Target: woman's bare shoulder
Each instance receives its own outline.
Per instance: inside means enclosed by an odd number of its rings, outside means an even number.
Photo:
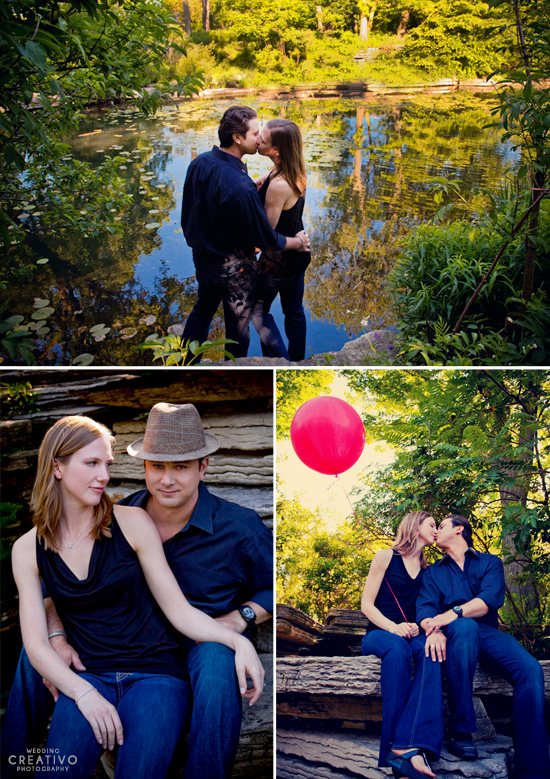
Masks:
[[[393,554],[393,548],[386,548],[380,550],[376,552],[374,559],[380,564],[387,568],[392,558]]]
[[[283,176],[279,175],[272,179],[268,191],[271,190],[280,194],[289,195],[294,194],[294,190],[286,179]]]
[[[114,508],[114,515],[124,535],[134,549],[139,542],[143,542],[158,537],[158,533],[150,516],[144,509],[134,506],[122,506],[116,505]]]
[[[34,527],[24,534],[15,541],[12,548],[12,557],[15,559],[19,559],[23,557],[26,557],[31,554],[35,555],[36,533],[36,527]]]
[[[113,512],[120,525],[125,529],[128,524],[132,523],[140,526],[152,524],[152,521],[148,513],[142,508],[135,506],[124,506],[116,504],[113,508]]]

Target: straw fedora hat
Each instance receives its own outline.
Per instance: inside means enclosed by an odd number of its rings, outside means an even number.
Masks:
[[[205,457],[218,449],[220,444],[217,438],[213,435],[205,433],[200,416],[195,406],[191,404],[178,405],[163,402],[154,405],[149,414],[144,437],[137,440],[127,447],[127,451],[130,455],[144,460],[182,462]]]

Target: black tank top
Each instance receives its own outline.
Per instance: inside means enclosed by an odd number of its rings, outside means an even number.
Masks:
[[[293,250],[281,252],[270,250],[264,250],[260,258],[262,270],[277,278],[286,278],[305,271],[311,260],[310,252],[300,252]],[[281,211],[280,217],[275,228],[276,232],[292,238],[298,232],[304,229],[302,218],[305,202],[305,198],[302,194],[290,209]],[[265,205],[267,190],[274,176],[267,176],[259,191],[261,202]]]
[[[95,540],[90,560],[87,579],[79,580],[56,552],[45,549],[37,537],[36,549],[38,569],[63,623],[69,642],[78,652],[87,670],[93,672],[137,672],[169,675],[185,679],[185,672],[180,662],[176,638],[167,632],[161,613],[150,592],[136,553],[128,543],[113,514],[111,525],[112,538],[103,537]]]
[[[374,604],[385,617],[398,624],[405,621],[388,584],[388,581],[409,623],[416,621],[416,600],[419,592],[424,571],[422,567],[416,578],[412,579],[407,570],[401,556],[394,551]],[[376,625],[370,623],[366,631],[378,629]]]

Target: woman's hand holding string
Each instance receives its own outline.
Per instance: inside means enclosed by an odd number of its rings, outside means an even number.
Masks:
[[[389,631],[406,639],[410,639],[415,636],[419,634],[419,629],[417,623],[411,623],[404,622],[394,625],[394,627]]]
[[[78,694],[75,699],[75,703],[82,714],[91,726],[97,741],[105,749],[113,750],[115,743],[123,745],[123,727],[115,706],[108,702],[94,687],[90,686]]]

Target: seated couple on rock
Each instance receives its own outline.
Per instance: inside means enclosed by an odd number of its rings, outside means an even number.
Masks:
[[[64,776],[87,779],[93,772],[102,749],[117,750],[115,777],[123,779],[165,778],[184,731],[188,730],[184,775],[188,779],[230,777],[237,747],[242,713],[241,696],[254,703],[262,693],[264,670],[246,632],[249,626],[269,618],[272,607],[272,537],[255,512],[211,495],[203,484],[209,456],[220,446],[216,437],[205,433],[195,406],[158,403],[150,412],[144,437],[127,448],[130,455],[144,460],[147,489],[136,492],[114,507],[106,494],[114,440],[108,428],[85,416],[61,418],[47,432],[39,452],[38,468],[31,504],[35,527],[13,544],[13,572],[19,592],[21,625],[24,647],[10,695],[2,736],[2,776],[16,776],[33,764],[37,773],[61,769]],[[43,738],[52,708],[53,715],[45,752],[32,754]],[[54,698],[41,681],[47,679]],[[253,684],[247,688],[247,673]]]
[[[404,516],[393,547],[376,552],[364,589],[361,608],[371,623],[362,642],[362,655],[375,655],[381,659],[382,723],[379,765],[392,767],[395,777],[435,777],[427,759],[439,760],[443,738],[443,718],[441,664],[445,661],[449,725],[448,750],[462,760],[477,760],[478,754],[471,734],[477,730],[472,694],[476,662],[510,682],[514,689],[514,779],[541,779],[550,775],[550,761],[544,721],[545,690],[542,666],[511,636],[498,630],[498,610],[504,603],[504,581],[503,564],[497,556],[476,551],[472,547],[472,527],[465,517],[453,514],[445,517],[437,529],[432,515],[422,510]],[[429,567],[426,562],[424,549],[434,543],[447,554]],[[411,659],[417,662],[411,683]]]

